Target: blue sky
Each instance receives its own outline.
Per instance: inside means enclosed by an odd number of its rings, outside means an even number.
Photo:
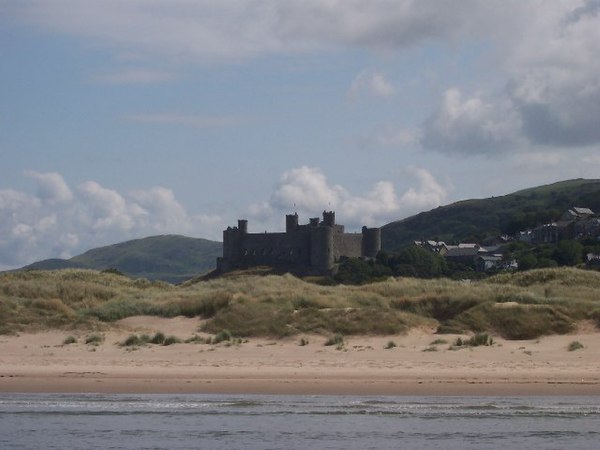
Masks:
[[[222,229],[244,216],[251,231],[283,229],[283,214],[298,210],[302,222],[326,209],[336,209],[338,220],[351,228],[382,224],[461,199],[506,194],[521,188],[577,177],[600,178],[600,1],[592,0],[391,1],[327,0],[233,0],[220,2],[199,0],[0,0],[0,269],[16,267],[47,257],[68,257],[94,247],[150,235],[175,233],[220,240]]]

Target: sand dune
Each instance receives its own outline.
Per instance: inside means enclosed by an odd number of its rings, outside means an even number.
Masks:
[[[0,392],[158,392],[334,394],[475,395],[600,394],[600,333],[592,326],[583,325],[575,334],[545,337],[529,341],[507,341],[496,337],[494,346],[448,349],[459,335],[435,335],[432,330],[415,330],[407,335],[380,337],[355,336],[347,338],[343,349],[324,345],[325,336],[306,336],[309,345],[299,346],[300,336],[283,340],[251,339],[239,345],[177,344],[166,346],[152,345],[130,348],[117,345],[133,333],[152,333],[159,331],[185,340],[195,334],[199,324],[198,319],[178,318],[133,317],[120,321],[114,328],[101,333],[105,341],[96,346],[84,344],[87,333],[56,331],[0,337]],[[579,341],[585,348],[568,352],[569,342]],[[77,344],[62,345],[64,339],[70,334],[77,337]],[[393,349],[384,348],[391,339],[397,345]],[[431,344],[442,338],[448,343]]]

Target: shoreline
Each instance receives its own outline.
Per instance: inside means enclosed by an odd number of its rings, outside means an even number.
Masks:
[[[155,377],[147,378],[108,376],[106,374],[90,376],[83,375],[47,377],[11,375],[0,377],[0,393],[45,393],[86,394],[211,394],[234,395],[330,395],[395,396],[600,396],[600,382],[596,381],[589,382],[565,379],[553,380],[511,381],[493,379],[461,380],[447,378],[429,379],[370,379],[366,381],[358,379],[349,379],[327,380],[321,378],[315,379],[269,379],[231,378],[224,380],[180,377],[159,378]]]
[[[432,334],[432,330],[413,330],[408,335],[383,337],[347,336],[343,350],[324,345],[324,336],[307,336],[309,345],[298,345],[299,337],[280,340],[252,339],[239,345],[177,344],[167,346],[151,345],[129,349],[119,345],[129,334],[159,330],[185,339],[197,332],[199,320],[183,318],[168,319],[139,317],[123,320],[114,328],[103,332],[104,341],[96,346],[84,344],[85,334],[80,333],[75,344],[62,344],[68,332],[57,330],[17,336],[0,336],[0,393],[158,393],[322,395],[476,396],[579,395],[600,395],[600,332],[595,328],[584,328],[573,334],[548,336],[533,341],[509,341],[494,337],[494,346],[454,349],[449,343],[457,337]],[[568,344],[574,341],[582,342],[583,348],[568,352]],[[391,339],[397,345],[393,349],[384,348]],[[442,338],[445,344],[432,345]]]

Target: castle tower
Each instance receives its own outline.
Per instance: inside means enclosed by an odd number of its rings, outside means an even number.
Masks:
[[[365,226],[363,226],[362,231],[362,235],[361,256],[368,258],[375,258],[381,249],[381,228],[368,228]]]
[[[313,269],[329,271],[334,267],[334,250],[333,227],[329,226],[318,226],[310,229],[310,264]]]
[[[297,230],[298,226],[298,215],[299,214],[295,213],[294,214],[290,214],[286,215],[286,233],[289,233]]]
[[[244,219],[240,219],[239,221],[238,219],[238,229],[241,235],[242,234],[247,234],[247,229],[248,221]]]
[[[335,212],[333,211],[323,211],[323,225],[327,226],[332,227],[335,225]]]

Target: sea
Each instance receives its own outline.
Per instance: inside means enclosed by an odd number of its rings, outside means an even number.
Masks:
[[[549,449],[600,449],[600,397],[563,397],[559,396],[519,397],[305,396],[255,395],[143,394],[0,394],[0,449],[283,449],[287,450],[336,449]]]

